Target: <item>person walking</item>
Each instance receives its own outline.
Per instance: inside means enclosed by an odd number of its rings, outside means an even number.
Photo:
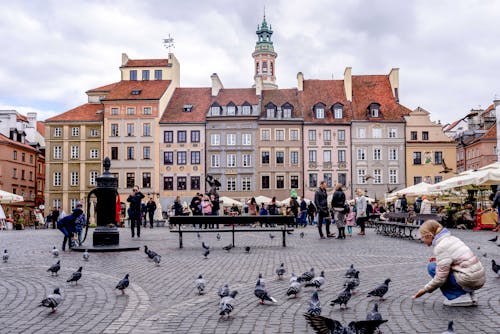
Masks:
[[[325,239],[322,229],[323,221],[325,221],[326,229],[326,235],[330,238],[336,235],[330,233],[330,226],[331,222],[329,216],[329,215],[326,186],[326,181],[322,181],[320,184],[319,189],[315,191],[314,202],[317,209],[318,217],[318,231],[321,239]]]
[[[299,211],[300,205],[298,202],[296,197],[294,196],[292,196],[290,202],[290,211],[292,215],[294,218],[294,224],[295,228],[298,228],[299,220]]]
[[[57,227],[57,223],[59,219],[60,213],[59,209],[58,207],[54,207],[51,215],[52,217],[52,223],[53,229],[56,229]]]
[[[355,225],[356,227],[356,212],[355,214],[353,205],[349,205],[349,212],[346,216],[346,222],[348,234],[351,238],[352,236],[352,229]]]
[[[308,204],[307,211],[308,221],[309,225],[313,225],[315,223],[314,219],[315,219],[316,212],[316,208],[313,202],[314,201],[310,201],[309,206]]]
[[[300,223],[301,227],[306,227],[307,225],[307,217],[308,207],[304,197],[301,198],[300,207]]]
[[[145,196],[139,190],[139,186],[135,185],[133,189],[133,194],[129,195],[126,201],[130,203],[129,212],[129,216],[131,223],[131,235],[133,239],[135,235],[135,227],[137,227],[137,237],[140,237],[141,215],[141,201]]]
[[[150,228],[153,228],[154,220],[154,214],[157,207],[155,202],[152,197],[151,197],[146,205],[146,209],[149,217]]]
[[[356,224],[360,227],[361,231],[357,234],[360,235],[365,235],[365,225],[367,218],[367,200],[362,189],[357,189],[356,193],[357,195],[356,200],[355,198],[356,212]]]
[[[345,215],[346,197],[344,192],[342,188],[343,186],[342,184],[338,183],[336,186],[334,194],[333,193],[331,204],[334,216],[335,223],[337,226],[338,231],[338,235],[337,239],[345,239],[345,227],[346,221]]]
[[[78,245],[81,246],[83,241],[82,240],[82,235],[83,230],[86,225],[87,224],[85,215],[83,212],[83,207],[82,203],[78,202],[73,212],[78,209],[81,210],[81,214],[76,218],[75,223],[75,230],[78,241]]]

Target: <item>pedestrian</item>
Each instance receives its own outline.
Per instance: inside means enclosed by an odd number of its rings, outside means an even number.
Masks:
[[[147,218],[146,220],[147,214],[147,207],[145,203],[141,203],[140,211],[141,211],[140,219],[140,223],[143,224],[144,229],[147,225]]]
[[[323,221],[325,221],[326,229],[326,235],[330,238],[336,236],[330,233],[330,223],[328,206],[326,186],[326,181],[321,181],[319,188],[315,193],[314,202],[317,209],[318,219],[318,231],[321,239],[325,239],[322,229]]]
[[[356,193],[357,195],[356,200],[355,198],[356,212],[356,224],[360,227],[361,231],[357,234],[360,235],[365,235],[365,225],[367,218],[367,200],[362,189],[357,189]]]
[[[295,228],[298,228],[299,220],[299,211],[300,205],[297,200],[297,197],[293,196],[292,195],[290,202],[290,208],[291,214],[294,218]]]
[[[210,200],[212,204],[212,215],[215,216],[219,216],[220,207],[220,203],[218,194],[212,194],[214,193],[210,194]],[[219,223],[216,223],[216,227],[218,230],[219,226]],[[212,226],[214,226],[213,224]]]
[[[423,199],[419,196],[420,197],[417,197],[413,205],[414,208],[414,212],[418,214],[421,210],[421,206],[422,202]]]
[[[64,237],[62,247],[62,251],[65,251],[67,243],[69,250],[75,246],[74,241],[74,236],[76,229],[76,219],[84,212],[79,208],[75,208],[70,215],[67,215],[60,219],[57,224],[57,228],[63,233]]]
[[[139,190],[139,186],[135,185],[133,189],[133,194],[129,195],[126,201],[130,203],[129,212],[129,216],[131,223],[131,235],[133,239],[135,235],[135,227],[137,227],[137,237],[140,237],[141,215],[141,200],[145,197]]]
[[[269,213],[265,206],[265,205],[262,201],[261,206],[259,211],[259,215],[261,216],[265,216],[269,215]]]
[[[468,306],[477,305],[477,298],[474,291],[480,289],[485,284],[485,271],[480,261],[471,249],[462,241],[458,238],[450,234],[450,232],[435,220],[427,220],[419,229],[422,241],[428,246],[434,246],[433,254],[434,254],[427,266],[428,273],[432,278],[428,283],[413,296],[414,299],[418,298],[426,293],[431,293],[439,287],[445,298],[443,304],[447,306]]]
[[[73,212],[78,209],[81,211],[81,214],[76,218],[75,223],[75,228],[76,234],[78,241],[78,245],[81,246],[83,241],[82,240],[82,235],[83,230],[86,225],[87,224],[85,215],[83,211],[83,207],[82,203],[78,202]]]
[[[301,198],[300,207],[300,224],[303,228],[307,226],[307,217],[308,207],[304,197]]]
[[[276,197],[273,197],[270,204],[268,206],[268,210],[270,215],[279,215],[279,209],[276,202]]]
[[[426,195],[422,196],[422,200],[420,208],[420,213],[423,214],[431,214],[432,208],[431,202],[428,199]]]
[[[157,207],[155,201],[151,197],[146,205],[146,209],[149,217],[150,228],[153,228],[154,220],[154,214],[156,210]]]
[[[337,239],[345,239],[345,228],[346,220],[345,222],[346,206],[346,197],[344,192],[342,188],[344,186],[340,183],[338,183],[333,194],[331,202],[331,206],[333,211],[335,223],[337,227],[338,231],[338,235]]]
[[[256,201],[254,197],[252,197],[248,202],[247,200],[248,211],[247,213],[252,216],[256,216],[258,212],[258,209]]]
[[[348,234],[351,238],[352,236],[352,229],[355,225],[356,227],[356,214],[354,210],[354,206],[353,205],[349,205],[349,212],[346,216],[346,222]]]
[[[308,221],[309,225],[313,225],[315,222],[316,208],[312,200],[309,204],[307,210]]]
[[[406,196],[404,193],[401,198],[401,211],[404,212],[408,212],[408,203],[406,197]]]
[[[52,223],[53,229],[56,229],[57,225],[57,223],[59,219],[60,212],[58,207],[54,207],[51,214],[52,218]]]

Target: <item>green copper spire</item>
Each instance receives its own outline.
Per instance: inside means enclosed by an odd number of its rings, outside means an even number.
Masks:
[[[258,40],[256,44],[255,50],[256,52],[261,51],[270,52],[274,52],[273,42],[271,40],[271,36],[273,33],[270,24],[268,28],[268,24],[266,20],[265,11],[264,14],[263,20],[260,26],[258,24],[258,27],[256,33],[258,37]]]

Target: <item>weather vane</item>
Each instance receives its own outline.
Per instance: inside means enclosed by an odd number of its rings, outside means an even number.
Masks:
[[[171,49],[175,48],[174,44],[174,40],[169,33],[168,38],[164,39],[163,40],[163,45],[167,48],[169,53],[171,53]]]

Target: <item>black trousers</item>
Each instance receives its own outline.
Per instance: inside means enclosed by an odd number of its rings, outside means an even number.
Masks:
[[[328,212],[324,213],[320,212],[318,214],[318,229],[320,237],[323,237],[322,226],[323,219],[325,219],[326,223],[326,232],[327,236],[330,235],[330,228],[331,220],[330,220]]]
[[[358,217],[356,220],[356,224],[361,228],[361,232],[365,232],[365,223],[367,219],[367,217]]]
[[[154,219],[153,221],[154,212],[149,212],[149,217],[150,227],[153,228],[153,227]]]
[[[131,216],[133,217],[130,217],[131,221],[131,234],[133,238],[135,235],[135,226],[137,229],[137,236],[140,237],[140,233],[141,221],[140,217],[135,216]]]

